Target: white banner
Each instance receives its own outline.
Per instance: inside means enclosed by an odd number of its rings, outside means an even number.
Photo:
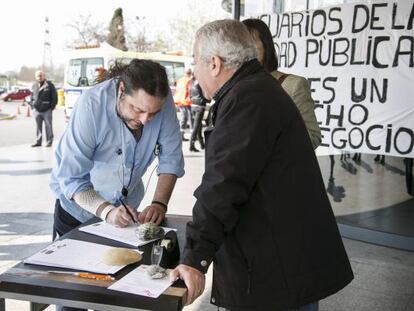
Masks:
[[[316,10],[259,16],[269,27],[273,35],[281,71],[298,74],[308,78],[311,83],[312,96],[315,101],[315,112],[321,128],[323,137],[322,144],[317,150],[318,155],[333,154],[346,151],[390,155],[406,157],[414,157],[414,9],[414,0],[388,1],[369,3],[355,3]]]

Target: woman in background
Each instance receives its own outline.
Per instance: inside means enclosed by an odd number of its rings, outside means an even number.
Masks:
[[[256,19],[247,19],[242,22],[247,28],[253,37],[258,54],[258,59],[265,69],[273,75],[281,84],[284,89],[292,99],[296,105],[304,121],[314,149],[315,149],[321,144],[321,133],[314,111],[314,102],[312,98],[309,84],[306,78],[292,74],[288,74],[278,71],[278,62],[271,33],[267,25],[262,20]]]

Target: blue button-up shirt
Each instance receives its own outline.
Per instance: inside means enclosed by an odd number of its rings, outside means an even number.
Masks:
[[[142,135],[138,143],[133,135],[116,113],[116,80],[108,80],[82,93],[77,102],[72,113],[68,126],[61,139],[55,152],[56,164],[52,172],[50,187],[60,201],[63,208],[79,221],[84,222],[95,216],[75,203],[73,196],[92,187],[107,201],[117,205],[123,187],[128,188],[128,205],[138,208],[144,194],[144,189],[142,177],[155,158],[158,157],[158,164],[157,173],[175,174],[178,178],[184,175],[184,164],[180,132],[174,104],[170,93],[159,113],[143,127]]]

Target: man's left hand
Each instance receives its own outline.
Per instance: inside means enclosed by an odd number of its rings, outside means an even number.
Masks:
[[[165,212],[165,208],[157,204],[152,204],[148,206],[139,214],[138,218],[140,223],[143,223],[152,222],[158,225],[164,220],[166,211]]]

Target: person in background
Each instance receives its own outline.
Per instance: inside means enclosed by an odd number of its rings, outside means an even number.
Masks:
[[[205,289],[205,273],[214,261],[211,303],[229,310],[292,310],[311,311],[318,310],[318,301],[342,289],[354,278],[326,191],[314,150],[301,115],[292,100],[270,74],[258,63],[256,48],[251,35],[242,23],[234,20],[220,20],[206,24],[197,31],[193,50],[194,60],[194,73],[207,99],[215,99],[212,109],[211,124],[205,132],[206,145],[205,170],[200,186],[195,191],[196,202],[193,209],[193,220],[187,224],[186,241],[181,264],[170,273],[170,280],[183,279],[188,289],[187,304],[191,304]]]
[[[94,79],[95,83],[100,83],[106,80],[107,80],[108,71],[105,68],[101,67],[97,67],[95,70],[94,75]]]
[[[53,132],[53,126],[52,122],[53,118],[53,111],[57,104],[58,100],[56,88],[52,82],[47,80],[43,71],[39,70],[35,72],[35,77],[36,81],[32,87],[32,106],[34,110],[33,114],[36,122],[36,142],[30,146],[33,147],[40,147],[42,144],[42,134],[43,122],[45,123],[46,141],[46,147],[52,147],[54,137]]]
[[[278,71],[278,61],[275,50],[272,36],[270,31],[266,24],[261,19],[247,19],[242,21],[253,37],[258,53],[258,59],[265,69],[273,75],[281,84],[284,89],[292,99],[299,110],[301,115],[304,120],[310,138],[314,149],[315,149],[321,144],[321,132],[314,111],[314,102],[311,96],[311,91],[307,79],[298,75],[288,74]]]
[[[188,141],[188,139],[184,137],[185,129],[189,127],[192,129],[193,119],[192,120],[191,107],[190,91],[192,80],[192,71],[190,67],[185,70],[185,75],[177,81],[176,86],[174,97],[174,101],[180,112],[180,120],[181,136],[183,141]]]
[[[190,93],[190,97],[192,104],[191,109],[194,114],[194,118],[193,127],[190,140],[190,145],[189,150],[193,152],[200,152],[195,146],[195,142],[198,140],[201,149],[204,149],[204,140],[202,134],[202,122],[207,102],[207,99],[203,96],[201,88],[198,82],[193,78],[191,85]]]
[[[381,163],[379,164],[383,165],[385,164],[385,155],[381,155],[377,154],[375,158],[374,157],[374,161],[377,163]]]

